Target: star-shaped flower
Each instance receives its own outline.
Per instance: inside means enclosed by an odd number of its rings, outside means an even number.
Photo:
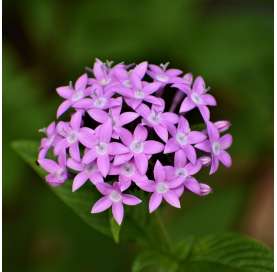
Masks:
[[[46,171],[48,172],[48,174],[45,179],[50,185],[55,187],[63,184],[66,180],[68,176],[66,166],[66,157],[65,153],[60,153],[58,156],[58,162],[57,162],[53,160],[43,158],[38,160],[39,165]]]
[[[205,140],[206,139],[206,135],[204,133],[196,131],[191,131],[189,125],[188,121],[182,116],[180,116],[178,124],[177,129],[175,128],[170,131],[172,138],[168,140],[168,141],[165,146],[164,153],[170,153],[175,152],[179,150],[182,150],[187,158],[193,163],[197,162],[196,161],[196,152],[193,146],[193,144],[199,143]]]
[[[138,107],[137,112],[144,118],[143,120],[144,124],[148,126],[153,128],[158,136],[165,142],[168,140],[168,128],[173,126],[177,123],[179,118],[177,114],[170,112],[164,112],[158,107],[152,106],[151,110],[147,105],[143,104]]]
[[[75,107],[76,103],[81,100],[85,97],[90,95],[91,91],[91,89],[87,87],[88,79],[87,74],[83,74],[83,75],[79,77],[75,83],[74,88],[71,86],[66,86],[58,87],[56,90],[59,95],[60,96],[66,100],[58,107],[57,114],[57,118],[58,118],[71,107]]]
[[[109,120],[111,121],[113,129],[112,138],[118,139],[120,131],[123,126],[128,124],[133,121],[140,116],[135,112],[125,112],[121,113],[121,106],[117,106],[119,107],[114,107],[108,110],[110,111],[108,112],[98,109],[92,109],[88,111],[88,114],[96,121],[103,124]]]
[[[204,120],[209,120],[210,118],[210,112],[207,106],[216,106],[216,101],[212,95],[208,94],[207,95],[207,90],[205,86],[205,83],[202,77],[198,76],[195,80],[191,89],[188,90],[186,87],[184,90],[186,92],[187,96],[183,101],[180,107],[180,113],[189,111],[196,107],[198,108]]]
[[[177,208],[180,208],[180,203],[179,198],[175,191],[175,189],[179,187],[184,181],[180,178],[173,179],[173,178],[168,179],[166,176],[166,170],[164,166],[159,162],[161,161],[156,161],[154,168],[154,181],[143,181],[136,184],[143,190],[148,192],[152,192],[149,202],[149,212],[151,213],[157,209],[160,205],[163,199],[164,200],[171,205]]]
[[[98,168],[104,177],[106,177],[110,169],[110,155],[117,155],[124,154],[128,152],[128,148],[122,144],[117,142],[111,142],[112,130],[112,125],[109,121],[97,127],[95,131],[95,135],[91,137],[90,141],[85,141],[84,145],[91,150],[85,153],[82,161],[87,164],[97,160],[97,164]]]
[[[225,151],[231,146],[232,142],[232,137],[230,134],[226,134],[220,138],[220,134],[218,128],[211,122],[207,122],[207,130],[209,138],[209,139],[201,143],[196,144],[195,147],[203,151],[211,153],[212,158],[211,163],[210,175],[216,172],[219,166],[219,161],[224,165],[229,168],[232,164],[232,161],[231,156]]]
[[[121,224],[124,216],[124,209],[123,204],[132,206],[137,205],[141,203],[141,200],[135,196],[128,194],[123,193],[127,188],[123,186],[120,182],[116,182],[112,185],[105,183],[100,183],[96,186],[98,190],[102,193],[103,197],[98,200],[93,206],[91,212],[92,213],[99,213],[104,211],[112,207],[112,213],[115,220],[119,225]]]
[[[60,136],[58,134],[56,130],[56,126],[55,122],[52,122],[47,128],[42,130],[46,135],[47,136],[41,139],[39,155],[39,159],[41,159],[45,158],[50,148],[55,146],[58,141],[60,140]]]
[[[96,163],[94,162],[93,162],[86,164],[80,161],[77,161],[71,158],[70,157],[67,161],[67,166],[71,169],[72,169],[78,173],[74,178],[72,186],[72,190],[73,192],[77,190],[81,187],[89,180],[94,184],[101,183],[99,182],[104,182],[102,175],[99,170]]]
[[[94,131],[91,129],[87,127],[81,127],[83,111],[78,111],[73,114],[69,123],[60,121],[57,125],[57,131],[61,137],[59,141],[57,143],[54,148],[54,153],[56,154],[63,153],[68,147],[70,156],[76,160],[80,160],[80,154],[79,143],[80,141],[83,145],[84,144],[88,141],[88,139],[94,135]]]
[[[133,136],[126,128],[122,128],[120,134],[120,138],[126,147],[128,151],[119,155],[115,155],[114,164],[115,166],[120,165],[129,161],[133,158],[136,166],[142,176],[145,174],[148,168],[148,161],[149,155],[155,154],[160,152],[164,149],[164,145],[157,141],[151,140],[146,140],[148,136],[148,131],[143,125],[139,125],[135,128]]]

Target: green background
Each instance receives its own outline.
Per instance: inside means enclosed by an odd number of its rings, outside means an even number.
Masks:
[[[20,139],[39,139],[38,129],[45,126],[54,119],[57,106],[62,101],[56,96],[55,88],[77,78],[85,67],[93,64],[95,57],[129,63],[146,60],[157,64],[169,61],[172,66],[205,78],[219,105],[212,113],[213,120],[229,119],[232,123],[231,133],[234,137],[234,143],[230,151],[234,161],[232,169],[221,168],[215,176],[210,177],[205,173],[199,178],[214,187],[214,193],[204,199],[193,195],[183,197],[182,210],[167,209],[167,226],[176,240],[185,234],[202,234],[229,231],[237,231],[251,235],[272,246],[271,224],[273,208],[271,204],[264,209],[261,216],[258,211],[263,209],[264,199],[272,198],[273,132],[273,1],[240,1],[194,0],[86,1],[27,0],[23,1],[5,0],[3,4],[3,220],[3,270],[8,271],[129,271],[136,249],[131,243],[117,245],[85,224],[50,191],[47,186],[18,156],[11,148],[11,142]],[[258,233],[251,230],[252,221],[264,223]]]

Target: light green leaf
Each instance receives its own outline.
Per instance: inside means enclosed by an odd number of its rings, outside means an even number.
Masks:
[[[172,252],[167,252],[147,251],[137,256],[133,264],[133,272],[150,271],[199,272],[197,271],[206,272],[268,272],[273,271],[273,256],[271,251],[264,246],[253,240],[237,234],[223,234],[221,235],[210,235],[199,238],[190,237],[184,240],[177,245]]]
[[[99,197],[99,193],[87,186],[83,189],[81,189],[76,192],[72,193],[71,188],[72,181],[68,179],[63,186],[57,187],[50,187],[57,195],[60,198],[89,225],[100,232],[111,237],[111,233],[107,213],[92,215],[90,212],[92,205]],[[17,141],[12,144],[13,147],[24,160],[30,164],[35,171],[43,178],[45,177],[45,173],[40,167],[36,165],[36,160],[38,149],[38,143],[31,141]]]

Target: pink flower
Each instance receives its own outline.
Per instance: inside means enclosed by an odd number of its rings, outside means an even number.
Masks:
[[[219,166],[219,161],[224,165],[229,168],[232,164],[232,160],[230,156],[225,150],[231,146],[232,142],[232,136],[229,134],[225,134],[224,136],[220,137],[219,131],[217,127],[211,122],[207,122],[207,129],[209,137],[209,140],[207,140],[201,143],[197,143],[195,147],[203,151],[211,153],[212,157],[210,174],[212,174],[216,172]]]
[[[154,181],[144,181],[137,183],[140,188],[148,192],[152,192],[149,202],[149,212],[151,213],[157,209],[160,205],[163,199],[172,206],[177,207],[175,208],[180,208],[180,203],[179,198],[174,189],[180,186],[183,182],[182,178],[171,179],[166,178],[166,170],[164,166],[158,161],[156,161],[154,169]]]
[[[72,186],[72,190],[73,192],[77,190],[84,185],[87,181],[88,180],[90,180],[92,184],[96,184],[102,182],[104,182],[103,177],[101,173],[98,168],[97,164],[94,162],[86,164],[81,162],[82,161],[77,161],[71,158],[70,157],[67,161],[67,167],[77,172],[76,176],[74,178]]]
[[[140,174],[143,175],[145,174],[148,168],[148,159],[149,155],[156,154],[162,151],[164,147],[164,145],[157,141],[151,140],[146,140],[148,135],[147,129],[141,125],[139,125],[135,128],[133,136],[127,129],[122,128],[120,134],[120,138],[126,147],[127,148],[127,152],[120,154],[115,156],[114,161],[114,166],[120,165],[129,161],[133,158],[136,166]]]
[[[167,142],[168,138],[168,128],[173,126],[177,123],[179,118],[177,114],[170,112],[164,112],[159,108],[152,106],[151,110],[150,111],[149,107],[144,104],[142,104],[142,105],[138,107],[137,112],[144,118],[143,120],[144,124],[148,126],[153,128],[158,136],[165,142]]]
[[[207,106],[216,106],[216,101],[212,95],[208,94],[207,95],[207,91],[205,87],[205,83],[202,77],[197,77],[194,82],[193,85],[192,89],[187,90],[186,86],[183,90],[186,92],[187,96],[183,101],[180,107],[180,113],[189,111],[196,107],[198,108],[204,120],[209,120],[210,118],[210,114],[209,110]]]
[[[83,145],[84,144],[88,141],[88,139],[94,135],[94,131],[92,129],[85,127],[81,127],[82,119],[82,111],[78,111],[73,114],[71,118],[70,123],[63,122],[59,122],[57,126],[57,130],[61,138],[57,143],[54,148],[54,153],[57,154],[63,153],[68,147],[69,149],[69,153],[72,158],[78,161],[80,160],[80,154],[79,143],[80,141]]]
[[[58,108],[57,113],[57,118],[58,118],[72,106],[75,107],[76,103],[80,100],[89,95],[90,95],[91,90],[90,89],[86,87],[88,82],[88,79],[87,74],[83,74],[83,75],[79,77],[75,83],[74,88],[71,86],[66,86],[58,87],[56,90],[59,95],[63,98],[66,99]]]
[[[58,135],[56,130],[56,126],[55,122],[53,122],[45,129],[43,129],[43,133],[44,131],[46,135],[46,137],[41,139],[40,149],[38,158],[41,159],[45,158],[47,154],[49,149],[55,146],[58,141],[60,140],[60,136]]]
[[[134,112],[127,112],[121,113],[121,106],[117,106],[119,107],[114,107],[109,109],[109,112],[104,111],[99,109],[92,109],[88,111],[88,114],[96,121],[103,124],[109,120],[111,121],[113,130],[112,134],[112,138],[118,139],[120,131],[123,126],[128,124],[130,123],[139,117],[138,113]]]
[[[192,163],[196,163],[196,152],[192,144],[196,144],[201,142],[205,140],[206,139],[206,135],[204,133],[196,131],[191,131],[189,125],[188,121],[182,116],[180,116],[178,124],[177,129],[175,128],[171,131],[170,132],[173,137],[169,139],[165,146],[164,153],[171,153],[180,150],[184,153],[185,157],[189,159]]]
[[[111,142],[112,130],[112,126],[111,122],[106,122],[96,128],[95,133],[96,134],[91,137],[90,141],[85,142],[84,145],[90,149],[90,150],[85,153],[82,162],[87,164],[97,160],[97,165],[100,171],[105,178],[110,170],[110,155],[119,155],[128,152],[128,148],[122,144],[117,142]]]
[[[56,161],[48,159],[39,159],[38,162],[41,167],[46,171],[48,172],[48,175],[46,176],[46,180],[50,185],[55,187],[58,186],[62,185],[66,180],[68,176],[67,174],[66,163],[66,158],[65,153],[61,153],[58,157],[58,164]]]
[[[183,73],[181,70],[177,69],[167,69],[167,67],[169,63],[164,64],[166,65],[162,64],[160,66],[151,64],[149,65],[149,69],[148,74],[155,80],[159,82],[163,85],[169,84],[176,83],[180,82],[180,78],[179,76]]]
[[[128,188],[124,188],[120,183],[116,182],[112,185],[105,183],[100,183],[96,186],[98,190],[102,193],[103,197],[98,200],[93,206],[91,212],[94,213],[99,213],[104,211],[112,207],[112,213],[115,220],[119,225],[121,224],[124,216],[124,209],[123,204],[132,206],[137,205],[141,203],[141,200],[135,196],[128,194],[124,194],[123,192]]]
[[[133,160],[130,161],[125,163],[118,166],[114,166],[113,164],[110,170],[109,175],[118,175],[118,178],[119,182],[123,183],[127,183],[131,184],[131,181],[136,182],[134,183],[139,182],[145,180],[147,180],[147,176],[145,175],[141,175],[138,171],[136,166]]]

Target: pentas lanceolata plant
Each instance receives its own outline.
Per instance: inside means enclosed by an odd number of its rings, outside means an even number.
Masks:
[[[99,213],[111,208],[113,216],[117,223],[121,225],[124,214],[124,205],[138,205],[142,201],[132,193],[136,187],[149,194],[149,213],[155,211],[163,201],[173,206],[180,209],[180,199],[185,191],[189,191],[200,196],[208,195],[212,190],[209,185],[200,182],[194,177],[203,167],[210,167],[210,174],[214,174],[222,163],[226,168],[231,166],[231,157],[226,151],[232,143],[232,136],[228,134],[220,135],[230,127],[229,121],[222,121],[212,122],[210,118],[210,107],[216,106],[216,101],[213,96],[209,94],[202,77],[198,76],[194,80],[192,74],[185,74],[180,70],[167,68],[168,64],[158,66],[143,62],[137,65],[126,65],[121,63],[112,67],[111,63],[104,63],[97,59],[92,69],[79,77],[75,83],[57,88],[58,95],[64,99],[57,111],[57,121],[52,123],[44,130],[46,137],[42,138],[38,158],[38,162],[43,169],[47,171],[46,181],[53,186],[62,185],[68,178],[73,178],[72,191],[76,191],[88,181],[102,196],[93,205],[91,213]],[[189,117],[196,118],[188,112],[195,111],[201,118],[203,126],[202,130],[194,129]]]

